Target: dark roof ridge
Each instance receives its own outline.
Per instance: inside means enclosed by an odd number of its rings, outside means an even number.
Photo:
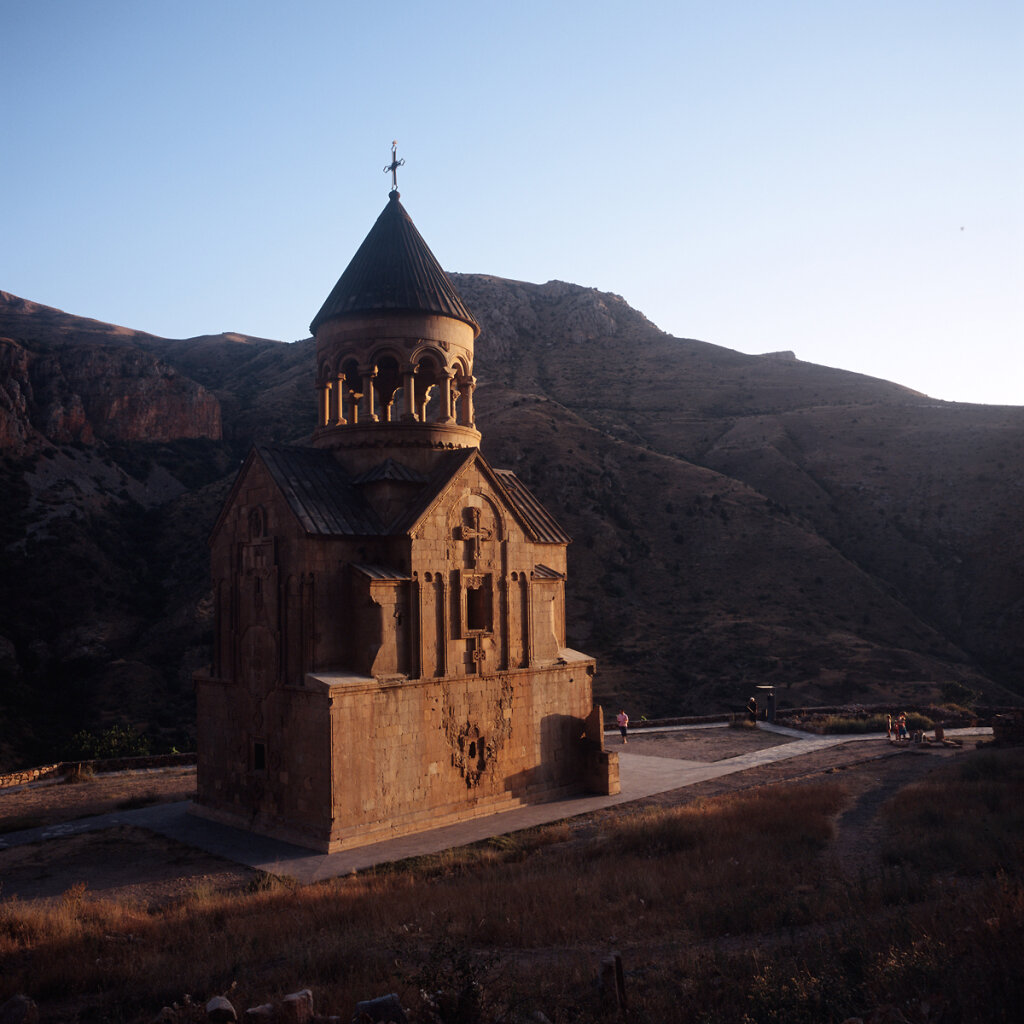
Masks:
[[[446,451],[440,455],[422,490],[406,507],[389,526],[390,533],[402,533],[412,530],[420,519],[437,499],[447,485],[465,465],[481,454],[477,448],[461,448]]]
[[[427,482],[427,477],[388,456],[383,462],[352,478],[352,483],[357,485],[384,480],[400,481],[421,484]]]
[[[329,452],[307,446],[259,445],[252,450],[262,461],[281,490],[297,520],[308,533],[324,535],[355,535],[372,536],[381,534],[383,525],[372,508],[363,498],[346,473]]]

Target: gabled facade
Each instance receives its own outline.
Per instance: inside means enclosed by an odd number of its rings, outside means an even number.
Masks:
[[[196,676],[199,730],[198,813],[329,852],[581,790],[617,791],[617,759],[600,746],[600,712],[592,708],[593,659],[565,647],[566,534],[512,473],[493,469],[480,453],[472,406],[474,322],[392,191],[386,208],[310,327],[317,338],[318,425],[311,447],[257,447],[245,462],[210,537],[217,632],[211,669]]]

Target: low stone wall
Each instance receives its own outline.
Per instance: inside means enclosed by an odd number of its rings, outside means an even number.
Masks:
[[[811,716],[842,715],[850,716],[894,713],[895,703],[868,705],[836,705],[785,707],[777,707],[775,719],[777,724],[785,724],[787,719]],[[940,709],[934,705],[900,704],[898,710],[902,711],[925,714],[933,718],[941,718],[947,728],[963,724],[987,726],[993,724],[994,716],[1001,714],[1010,716],[1021,713],[1021,709],[1005,707],[979,706],[973,707],[969,722],[962,722],[955,715],[947,714],[943,717]],[[630,721],[629,727],[630,733],[656,728],[722,723],[730,722],[739,717],[746,719],[749,714],[744,706],[737,705],[730,711],[714,715],[671,717]],[[758,719],[763,719],[764,705],[758,709]],[[609,726],[609,732],[615,730]]]
[[[700,716],[689,716],[665,718],[636,720],[631,719],[629,725],[629,731],[633,732],[645,729],[706,724],[712,724],[731,721],[734,716],[731,712],[712,715]],[[615,726],[610,726],[608,731],[616,732]]]
[[[0,776],[0,789],[26,784],[54,774],[59,774],[63,763],[24,769]]]
[[[898,712],[921,714],[943,724],[947,727],[970,726],[990,726],[995,715],[1019,713],[1020,709],[1001,706],[978,705],[970,709],[968,714],[962,716],[946,710],[940,705],[891,702],[887,704],[832,706],[812,706],[777,708],[776,721],[781,722],[789,718],[832,715],[853,717],[857,715],[867,716],[890,713],[895,717]]]
[[[73,761],[65,761],[54,764],[23,769],[0,776],[0,789],[22,785],[55,775],[64,776],[86,772],[94,773],[138,770],[196,764],[196,753],[153,755],[135,757]]]

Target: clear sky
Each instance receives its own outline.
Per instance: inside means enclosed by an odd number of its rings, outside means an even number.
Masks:
[[[312,0],[0,0],[0,289],[75,313],[173,338],[230,330],[289,341],[308,336],[309,322],[388,199],[390,142],[398,138],[402,202],[445,268],[538,282],[559,279],[620,294],[665,331],[752,353],[792,349],[799,358],[893,380],[941,399],[1024,405],[1024,5],[1018,0],[778,0],[367,2]]]

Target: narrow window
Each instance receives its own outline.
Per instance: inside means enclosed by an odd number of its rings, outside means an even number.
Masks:
[[[490,590],[487,577],[474,589],[467,589],[466,596],[467,629],[472,632],[491,630]]]
[[[261,741],[253,741],[253,770],[257,772],[262,772],[266,770],[266,750],[265,743]]]

